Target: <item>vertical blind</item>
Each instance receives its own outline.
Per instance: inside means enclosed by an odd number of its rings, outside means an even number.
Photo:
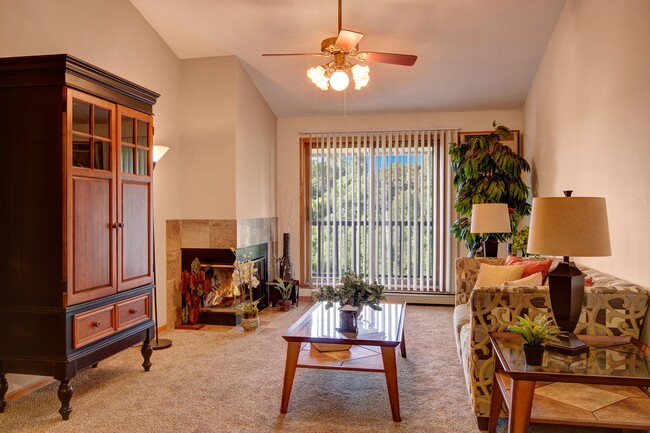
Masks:
[[[456,129],[433,129],[408,131],[379,131],[303,134],[309,149],[310,205],[306,223],[311,251],[307,253],[312,285],[336,284],[342,272],[352,270],[384,285],[387,291],[430,293],[447,293],[451,291],[449,281],[451,258],[450,226],[451,216],[451,175],[448,155],[449,143],[456,139]]]

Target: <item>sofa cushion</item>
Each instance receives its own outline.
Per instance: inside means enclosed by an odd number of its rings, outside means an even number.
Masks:
[[[543,282],[542,272],[538,272],[531,275],[522,278],[517,280],[503,282],[503,286],[511,286],[530,287],[541,286]]]
[[[515,266],[517,265],[509,266],[497,266],[481,263],[475,287],[490,287],[499,286],[508,281],[516,280],[521,278],[525,267],[523,265]]]
[[[534,274],[538,272],[542,272],[542,282],[544,282],[549,271],[553,263],[552,259],[537,260],[527,259],[520,258],[512,255],[508,255],[505,261],[505,265],[511,266],[518,265],[524,265],[524,271],[521,277],[526,277]]]

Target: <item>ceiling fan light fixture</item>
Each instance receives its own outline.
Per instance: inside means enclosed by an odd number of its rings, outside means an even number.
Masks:
[[[333,72],[330,78],[330,85],[334,90],[339,91],[343,91],[348,87],[349,83],[349,77],[347,73],[343,70],[337,70]]]
[[[327,73],[324,67],[319,65],[320,66],[310,68],[307,72],[308,78],[318,87],[323,90],[328,90],[329,85],[329,81],[325,74]]]
[[[363,66],[359,64],[354,64],[351,69],[352,74],[355,85],[355,89],[359,90],[367,85],[369,81],[369,66]]]

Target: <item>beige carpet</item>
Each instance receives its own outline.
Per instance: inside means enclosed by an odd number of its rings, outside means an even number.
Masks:
[[[265,312],[263,319],[264,329],[246,335],[237,328],[210,327],[199,331],[171,330],[161,333],[162,337],[173,339],[171,349],[153,352],[151,372],[144,373],[140,365],[142,361],[138,347],[131,348],[99,364],[99,368],[82,371],[74,380],[73,412],[69,421],[63,422],[58,413],[57,384],[52,384],[10,403],[0,418],[0,432],[294,432],[423,432],[458,433],[477,432],[453,338],[451,307],[408,306],[405,326],[408,359],[397,358],[402,423],[393,423],[383,374],[298,369],[287,415],[280,415],[279,410],[286,345],[281,335],[308,307],[304,304],[289,313]],[[610,432],[606,429],[557,428],[548,426],[534,426],[530,432]],[[505,432],[505,425],[502,421],[498,431]]]

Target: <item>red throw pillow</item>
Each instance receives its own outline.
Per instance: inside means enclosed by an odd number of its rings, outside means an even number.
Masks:
[[[505,261],[505,265],[524,265],[524,270],[522,278],[532,275],[538,272],[541,272],[543,281],[546,282],[546,277],[548,273],[553,261],[552,259],[534,260],[525,259],[517,257],[512,255],[508,255]]]

